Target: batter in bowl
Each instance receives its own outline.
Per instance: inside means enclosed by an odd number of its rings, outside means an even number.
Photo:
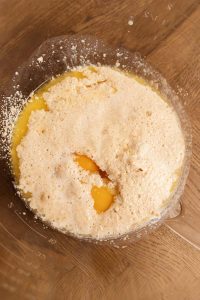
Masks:
[[[66,73],[51,81],[35,92],[19,116],[13,131],[11,154],[13,170],[16,183],[24,198],[41,219],[48,222],[56,229],[73,234],[80,237],[85,236],[97,239],[105,239],[111,237],[116,237],[138,228],[153,219],[159,217],[163,209],[167,204],[178,180],[184,157],[185,149],[184,137],[175,111],[156,91],[136,77],[108,66],[80,67],[74,71]]]

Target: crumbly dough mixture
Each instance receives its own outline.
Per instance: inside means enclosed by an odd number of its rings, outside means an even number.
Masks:
[[[83,72],[84,78],[67,77],[52,87],[43,95],[50,111],[39,110],[32,112],[29,120],[28,131],[18,147],[17,151],[20,161],[20,175],[19,188],[32,194],[28,201],[31,207],[44,220],[50,222],[53,227],[80,236],[87,236],[99,239],[124,234],[150,220],[159,216],[171,193],[183,161],[185,148],[183,135],[175,112],[159,95],[148,86],[141,83],[132,77],[111,68],[102,66],[94,69],[83,68],[79,70]],[[92,187],[105,185],[99,174],[89,172],[81,168],[74,160],[74,153],[81,153],[94,160],[101,170],[106,171],[111,181],[108,185],[112,187],[117,187],[118,191],[114,202],[108,210],[99,214],[93,207],[94,203],[91,194]]]

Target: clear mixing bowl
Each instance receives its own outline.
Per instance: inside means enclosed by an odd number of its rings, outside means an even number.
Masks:
[[[32,92],[37,89],[40,85],[49,80],[53,77],[80,65],[107,65],[121,68],[121,69],[135,74],[143,78],[164,97],[176,112],[184,135],[186,148],[183,166],[179,181],[175,190],[172,194],[167,206],[163,210],[160,217],[152,220],[141,227],[122,236],[99,241],[91,238],[82,238],[86,240],[97,243],[108,243],[116,246],[120,246],[137,240],[159,226],[169,215],[175,206],[179,201],[185,185],[189,170],[191,151],[191,133],[189,121],[179,98],[160,73],[151,66],[137,53],[132,53],[122,48],[113,48],[102,41],[91,36],[79,35],[72,35],[70,36],[61,36],[46,40],[33,54],[16,72],[10,85],[6,87],[4,98],[1,108],[1,113],[3,122],[9,122],[10,128],[16,118],[16,112],[20,111]],[[4,169],[10,170],[9,155],[10,132],[5,133],[2,129],[1,142],[5,146],[1,147]],[[43,228],[41,222],[37,221],[40,227]],[[9,172],[10,180],[13,175]],[[29,216],[33,219],[33,214]],[[8,121],[8,115],[10,116]]]

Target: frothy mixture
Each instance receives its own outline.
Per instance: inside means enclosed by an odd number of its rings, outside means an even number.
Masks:
[[[109,67],[81,67],[77,70],[63,75],[53,80],[34,94],[20,115],[13,132],[13,140],[11,152],[14,175],[19,188],[32,209],[45,221],[50,222],[52,226],[65,232],[69,232],[77,236],[87,236],[98,239],[124,234],[143,225],[154,218],[159,217],[175,187],[178,179],[183,161],[185,148],[184,140],[177,116],[172,107],[156,92],[136,78]]]

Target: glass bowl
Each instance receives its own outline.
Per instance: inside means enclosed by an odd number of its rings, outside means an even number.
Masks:
[[[60,36],[46,40],[41,45],[24,64],[17,69],[10,85],[5,88],[4,93],[4,100],[1,106],[1,145],[1,164],[5,171],[8,172],[10,180],[13,180],[10,165],[9,148],[12,128],[19,112],[23,107],[32,92],[36,90],[39,86],[53,77],[80,65],[107,65],[120,68],[125,71],[133,73],[147,81],[150,85],[162,95],[174,109],[180,122],[185,141],[186,150],[182,169],[177,186],[172,194],[168,203],[161,213],[160,217],[152,220],[136,230],[127,233],[119,237],[114,237],[104,240],[98,240],[90,238],[81,237],[81,239],[99,244],[108,243],[117,247],[122,246],[139,239],[158,227],[165,220],[166,220],[175,206],[180,201],[180,197],[183,192],[189,170],[191,151],[191,134],[190,123],[179,98],[161,74],[145,61],[138,52],[132,53],[122,48],[115,48],[111,47],[102,41],[91,36],[83,35],[68,35],[66,36]]]

